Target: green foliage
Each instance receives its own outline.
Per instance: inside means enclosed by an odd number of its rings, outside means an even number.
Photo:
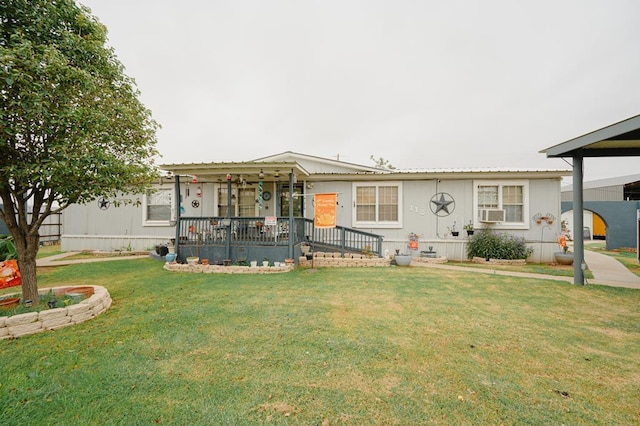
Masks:
[[[0,152],[3,162],[0,168],[0,188],[5,206],[10,203],[9,193],[23,201],[25,197],[33,198],[35,207],[87,202],[101,196],[110,196],[121,190],[142,191],[155,172],[152,159],[155,154],[155,134],[157,126],[148,110],[138,100],[139,93],[133,80],[124,74],[124,68],[110,48],[106,47],[106,28],[84,8],[79,8],[73,0],[50,1],[45,0],[3,2],[0,8],[0,19],[3,24],[0,31],[0,96],[2,103],[0,110],[0,131],[3,136]]]
[[[390,170],[395,170],[395,167],[387,160],[382,157],[376,158],[372,155],[371,154],[370,159],[374,162],[374,166],[378,168]]]
[[[497,233],[489,229],[484,229],[475,233],[469,240],[467,247],[467,254],[469,259],[476,257],[511,260],[522,259],[527,259],[534,250],[527,246],[523,238],[503,233]]]
[[[35,271],[35,257],[38,245],[38,230],[45,218],[75,203],[87,203],[99,197],[113,198],[120,193],[142,193],[157,173],[154,163],[157,124],[138,99],[139,93],[133,79],[124,74],[124,68],[111,48],[106,46],[106,29],[86,8],[78,6],[74,0],[11,0],[0,2],[0,152],[0,200],[3,205],[0,214],[15,241],[19,257],[26,271]],[[35,273],[24,273],[23,290],[28,298],[37,300]],[[27,219],[27,204],[33,213],[33,220]]]
[[[0,236],[0,261],[4,261],[17,258],[16,249],[13,240],[12,236]]]

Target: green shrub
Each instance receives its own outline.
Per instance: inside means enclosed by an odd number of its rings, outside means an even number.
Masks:
[[[9,236],[0,236],[0,261],[4,261],[17,258],[17,254],[15,246],[13,241],[13,237]]]
[[[494,232],[490,229],[485,229],[477,232],[470,238],[467,247],[467,254],[469,259],[476,257],[513,260],[520,259],[525,259],[529,257],[534,250],[528,247],[527,248],[524,238],[518,237],[503,233],[498,233]]]

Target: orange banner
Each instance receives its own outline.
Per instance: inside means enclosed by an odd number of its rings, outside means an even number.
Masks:
[[[314,197],[315,228],[335,228],[336,224],[336,213],[337,193],[329,193],[327,194],[315,194]]]

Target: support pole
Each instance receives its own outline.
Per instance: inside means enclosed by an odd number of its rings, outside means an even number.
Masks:
[[[176,217],[174,250],[176,255],[177,260],[179,253],[180,240],[181,218],[181,202],[180,183],[180,179],[179,174],[176,173],[175,176],[174,190],[176,199],[175,200]]]
[[[292,169],[289,175],[289,228],[289,245],[288,249],[289,253],[289,258],[295,259],[294,256],[294,245],[293,241],[294,231],[294,217],[293,219],[294,211],[293,201],[294,199],[293,195],[294,189],[294,173]]]
[[[584,285],[584,271],[582,268],[584,261],[584,245],[583,230],[584,226],[583,219],[583,158],[582,151],[573,155],[573,220],[574,228],[573,232],[574,246],[574,284],[579,285]]]
[[[226,246],[226,259],[231,260],[231,246],[230,242],[232,235],[233,225],[231,221],[232,197],[232,187],[231,174],[226,174],[227,186],[227,211],[228,227],[225,232],[226,238],[225,244]]]

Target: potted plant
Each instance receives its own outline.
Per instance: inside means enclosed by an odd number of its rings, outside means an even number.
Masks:
[[[447,227],[448,233],[450,233],[453,237],[457,237],[459,235],[459,231],[456,230],[456,228],[455,221],[452,227]]]
[[[395,264],[398,266],[409,266],[411,262],[412,258],[412,254],[397,254],[394,256]]]
[[[268,267],[269,265],[269,259],[265,257],[264,257],[262,262],[262,266],[264,267]]]
[[[563,265],[572,265],[574,261],[573,253],[568,251],[568,246],[567,242],[566,237],[562,232],[558,238],[558,244],[561,251],[557,252],[554,252],[554,257],[557,263]]]
[[[472,222],[471,221],[463,227],[466,232],[468,236],[470,236],[474,234],[474,227]]]

